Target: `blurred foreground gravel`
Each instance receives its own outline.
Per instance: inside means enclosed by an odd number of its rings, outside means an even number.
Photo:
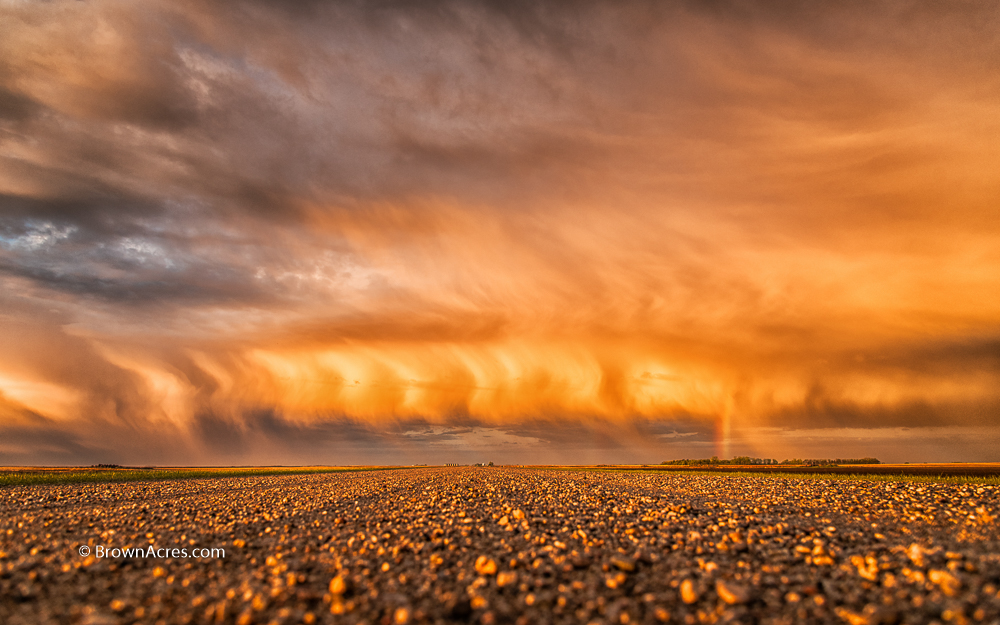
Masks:
[[[997,522],[1000,488],[975,485],[554,471],[502,468],[446,468],[292,476],[0,488],[0,623],[243,623],[612,623],[1000,623],[1000,546]],[[225,558],[146,557],[151,546],[165,556],[165,549],[224,548]],[[143,548],[142,557],[94,557],[99,549]]]

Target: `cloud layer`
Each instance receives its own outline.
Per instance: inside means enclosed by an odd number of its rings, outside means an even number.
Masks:
[[[185,463],[463,461],[487,455],[498,462],[646,461],[696,454],[880,455],[901,460],[997,460],[998,445],[969,447],[969,440],[1000,442],[1000,147],[998,10],[979,4],[928,6],[921,3],[594,2],[316,3],[56,2],[0,5],[0,464],[112,462]],[[927,457],[909,458],[886,434],[908,440]]]

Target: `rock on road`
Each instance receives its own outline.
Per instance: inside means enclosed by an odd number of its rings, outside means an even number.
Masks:
[[[7,624],[254,623],[659,623],[1000,623],[1000,533],[997,528],[1000,489],[991,485],[517,469],[499,468],[424,469],[175,481],[0,488],[0,622]],[[178,557],[172,550],[225,549],[225,557]]]

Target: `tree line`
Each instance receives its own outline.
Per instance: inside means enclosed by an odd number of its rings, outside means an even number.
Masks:
[[[660,465],[677,465],[686,466],[709,465],[799,465],[814,466],[837,465],[856,465],[881,464],[880,460],[872,457],[860,458],[812,459],[787,459],[779,462],[775,459],[738,456],[726,461],[714,456],[706,459],[684,459],[663,461]]]

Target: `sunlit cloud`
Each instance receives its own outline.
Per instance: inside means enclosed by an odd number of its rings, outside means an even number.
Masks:
[[[5,440],[0,462],[316,462],[459,461],[618,461],[732,453],[808,455],[798,432],[816,432],[842,456],[905,455],[886,433],[919,430],[921,453],[998,460],[988,446],[967,446],[969,427],[994,442],[1000,418],[1000,176],[996,16],[986,7],[832,3],[809,10],[752,3],[447,3],[428,8],[397,4],[235,2],[221,5],[149,1],[134,5],[109,2],[3,3],[0,7],[0,403]]]

